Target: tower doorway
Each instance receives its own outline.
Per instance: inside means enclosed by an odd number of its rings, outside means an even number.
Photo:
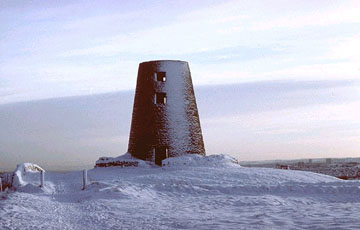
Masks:
[[[154,146],[155,158],[155,164],[160,165],[158,166],[162,166],[162,160],[166,159],[167,157],[168,159],[168,148],[165,146],[156,146],[155,148]]]

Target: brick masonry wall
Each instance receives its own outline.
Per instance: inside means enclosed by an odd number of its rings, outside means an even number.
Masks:
[[[152,61],[139,64],[137,84],[135,95],[131,127],[128,150],[133,156],[145,160],[154,161],[153,148],[156,146],[166,146],[168,149],[168,157],[178,156],[186,154],[198,154],[205,155],[205,151],[196,101],[191,78],[190,70],[187,62],[179,61]],[[155,92],[166,93],[166,104],[155,104]],[[154,73],[158,72],[166,72],[166,82],[157,81]]]

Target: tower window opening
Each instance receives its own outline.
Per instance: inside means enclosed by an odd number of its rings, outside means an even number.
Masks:
[[[156,80],[161,82],[165,82],[166,80],[166,72],[158,72],[156,73],[155,74]]]
[[[155,103],[158,104],[166,104],[167,100],[166,95],[166,93],[156,93],[155,96]]]

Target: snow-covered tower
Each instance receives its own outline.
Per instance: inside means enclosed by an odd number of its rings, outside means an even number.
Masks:
[[[154,162],[160,166],[163,159],[186,154],[198,154],[205,155],[205,151],[196,101],[189,67],[187,62],[171,60],[154,61],[144,62],[139,65],[138,75],[134,103],[128,150],[131,155],[137,158]]]

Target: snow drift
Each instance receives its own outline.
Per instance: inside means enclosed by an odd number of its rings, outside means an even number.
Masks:
[[[12,175],[12,189],[23,192],[30,192],[32,193],[45,191],[45,187],[41,184],[44,183],[44,178],[41,178],[44,176],[45,170],[38,165],[33,163],[20,163],[22,164],[18,164],[16,169],[15,170]]]
[[[143,167],[98,167],[88,171],[89,184],[85,190],[81,190],[82,184],[82,171],[63,173],[47,172],[47,185],[53,185],[51,193],[14,192],[5,200],[0,200],[0,229],[141,229],[307,229],[358,229],[360,222],[358,215],[360,211],[360,181],[345,181],[329,176],[308,172],[263,168],[248,168],[239,166],[232,157],[224,155],[213,155],[206,157],[193,155],[166,159],[164,167],[148,164]],[[126,155],[117,159],[124,160],[130,156]],[[20,215],[25,218],[19,219]]]
[[[184,155],[177,157],[171,157],[164,160],[163,161],[163,166],[172,167],[182,167],[186,166],[197,167],[201,167],[222,166],[237,166],[239,167],[238,161],[234,158],[228,155],[220,154],[222,155],[214,155],[204,156],[196,154],[187,154],[189,155]]]

